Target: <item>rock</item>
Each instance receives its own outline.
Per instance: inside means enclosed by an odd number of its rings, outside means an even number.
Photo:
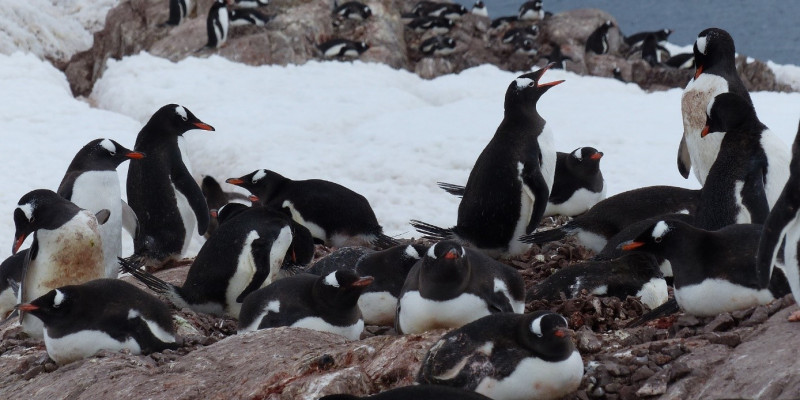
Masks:
[[[736,324],[732,316],[728,313],[724,313],[719,315],[707,325],[704,329],[705,332],[717,332],[729,330],[731,328]]]
[[[582,353],[594,353],[602,349],[602,343],[597,337],[594,333],[587,329],[581,329],[576,335],[576,339],[578,350]]]

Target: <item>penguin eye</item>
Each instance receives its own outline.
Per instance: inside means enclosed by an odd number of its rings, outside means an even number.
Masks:
[[[654,241],[655,243],[659,243],[661,242],[663,238],[660,236],[656,237],[655,236]]]
[[[112,151],[108,153],[112,156],[112,157],[116,155],[116,152]]]

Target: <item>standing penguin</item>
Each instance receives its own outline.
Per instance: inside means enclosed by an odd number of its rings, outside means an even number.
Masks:
[[[260,169],[239,178],[230,178],[225,182],[245,188],[253,194],[253,199],[263,205],[283,210],[298,223],[308,228],[314,238],[330,246],[338,247],[356,244],[374,244],[384,248],[398,244],[395,239],[385,235],[367,199],[354,191],[333,182],[316,179],[294,181],[270,170]]]
[[[484,317],[446,334],[431,347],[422,362],[417,380],[421,383],[444,385],[471,390],[494,399],[521,400],[560,399],[579,387],[583,374],[583,362],[570,337],[566,318],[550,311],[538,311],[524,315],[503,313]]]
[[[206,24],[207,30],[208,41],[205,47],[206,48],[216,49],[224,45],[227,39],[229,29],[230,19],[229,11],[227,7],[227,0],[215,0],[208,12],[207,20]]]
[[[543,0],[534,0],[532,1],[527,1],[521,5],[518,11],[518,20],[540,20],[544,18],[545,14],[543,7]]]
[[[58,189],[58,194],[80,207],[95,213],[105,209],[111,211],[108,221],[99,228],[102,238],[105,267],[105,277],[116,278],[118,273],[117,259],[121,254],[121,230],[124,224],[131,236],[136,237],[136,216],[132,209],[121,198],[120,182],[116,169],[121,163],[130,159],[138,160],[146,156],[140,152],[134,152],[109,139],[97,139],[90,142],[79,151],[73,159]]]
[[[769,166],[765,150],[761,145],[764,132],[770,132],[758,119],[752,105],[748,101],[734,93],[728,92],[717,95],[708,105],[708,117],[705,127],[699,135],[704,138],[725,132],[717,157],[710,170],[705,184],[702,189],[696,217],[695,226],[709,230],[718,230],[728,225],[749,223],[762,224],[766,220],[769,209],[765,194],[764,183]]]
[[[615,26],[613,22],[609,20],[607,20],[592,32],[588,38],[587,37],[585,48],[587,53],[591,51],[597,54],[605,54],[609,52],[608,36],[608,32],[610,28]]]
[[[28,235],[34,232],[34,238],[25,262],[19,296],[20,302],[29,302],[60,286],[82,283],[103,277],[105,273],[103,257],[102,238],[98,228],[98,222],[103,223],[108,217],[109,211],[103,210],[96,216],[89,211],[84,210],[50,190],[38,189],[25,194],[19,201],[13,215],[16,228],[15,238],[12,253],[16,253]],[[38,318],[24,314],[20,315],[23,332],[38,338],[42,337],[42,322]]]
[[[304,273],[276,281],[266,287],[254,292],[245,299],[239,320],[239,334],[267,328],[285,326],[298,327],[339,334],[350,340],[358,340],[364,328],[364,322],[356,302],[361,293],[373,280],[371,276],[361,277],[352,271],[334,271],[326,276],[318,276]]]
[[[473,5],[470,12],[474,15],[485,17],[489,17],[488,9],[482,0],[477,0]]]
[[[784,271],[794,297],[800,300],[800,125],[792,147],[793,154],[790,166],[791,174],[779,198],[769,214],[763,228],[763,232],[760,238],[757,256],[757,270],[759,274],[759,284],[764,287],[770,280],[773,266],[776,264],[782,243],[786,243],[784,253]],[[794,312],[789,318],[793,321],[800,321],[800,312]]]
[[[523,313],[524,309],[524,284],[520,275],[515,269],[492,259],[478,251],[463,247],[452,241],[441,241],[430,247],[427,253],[409,272],[398,297],[397,314],[395,321],[396,331],[403,333],[418,333],[433,329],[459,327],[480,317],[494,313],[503,312]]]
[[[445,229],[418,221],[412,221],[412,225],[419,231],[431,237],[439,239],[455,238],[493,255],[512,256],[525,252],[530,246],[517,239],[522,235],[531,233],[539,224],[546,209],[554,178],[556,163],[556,153],[550,128],[535,107],[544,92],[564,81],[541,83],[540,79],[552,64],[537,71],[521,75],[510,84],[506,92],[504,118],[492,139],[479,156],[469,176],[463,198],[459,206],[457,224],[453,228]]]
[[[221,224],[215,234],[208,239],[193,262],[182,286],[174,286],[138,269],[139,265],[121,259],[121,268],[181,308],[187,307],[199,312],[238,318],[243,300],[248,294],[282,277],[285,272],[281,269],[290,262],[304,264],[310,262],[313,255],[313,243],[309,232],[303,227],[294,225],[290,218],[267,207],[253,207],[244,211]]]
[[[180,24],[184,19],[186,19],[193,10],[195,4],[193,0],[169,0],[169,19],[164,23],[167,25],[171,25],[175,26]]]
[[[682,95],[681,104],[684,130],[678,153],[678,167],[682,175],[687,179],[692,166],[699,182],[704,186],[709,171],[717,156],[724,134],[714,135],[703,138],[699,135],[705,125],[707,108],[712,99],[720,93],[729,92],[735,93],[752,104],[750,97],[735,68],[735,46],[732,38],[726,31],[716,28],[710,28],[700,32],[693,47],[696,70],[694,77],[687,85]],[[765,181],[766,196],[770,207],[774,205],[789,176],[788,168],[790,157],[788,147],[775,135],[768,131],[762,135],[761,144],[767,156],[769,166]]]
[[[28,312],[44,321],[44,339],[48,355],[57,363],[62,365],[82,358],[89,357],[101,350],[128,350],[133,354],[148,353],[178,348],[175,337],[175,330],[168,307],[157,298],[126,282],[114,279],[98,279],[79,285],[70,285],[57,288],[30,302],[17,306],[20,311]]]
[[[164,106],[155,113],[140,131],[135,142],[135,150],[149,155],[147,162],[133,163],[129,168],[126,185],[129,204],[139,218],[140,232],[134,242],[134,258],[145,258],[145,263],[159,265],[185,254],[191,241],[193,232],[196,226],[200,235],[206,232],[209,222],[209,211],[201,190],[188,169],[178,144],[178,137],[190,129],[213,131],[213,127],[202,122],[183,106],[172,104]]]
[[[25,249],[10,256],[0,264],[0,320],[7,318],[14,310],[16,304],[18,304],[17,298],[19,287],[19,282],[21,281],[26,258],[29,250]]]

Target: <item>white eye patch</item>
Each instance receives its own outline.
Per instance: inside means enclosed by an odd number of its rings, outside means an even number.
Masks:
[[[26,204],[20,205],[19,204],[17,208],[21,210],[29,221],[33,219],[32,218],[33,208],[34,208],[32,203],[28,203]]]
[[[60,290],[56,289],[55,292],[56,292],[56,296],[54,297],[53,306],[57,308],[58,307],[62,304],[65,298],[65,295]]]
[[[706,36],[702,36],[697,38],[696,43],[697,48],[702,54],[706,54],[707,41],[707,37]]]
[[[99,144],[101,146],[110,153],[112,153],[112,154],[116,152],[116,147],[111,140],[106,138],[102,140]]]
[[[529,78],[517,78],[515,81],[517,88],[520,89],[530,86],[530,85],[535,82],[531,79]]]
[[[659,221],[655,226],[652,232],[652,234],[653,238],[660,241],[661,238],[669,231],[669,227],[665,221]]]
[[[547,314],[540,316],[531,322],[531,332],[540,337],[543,336],[541,328],[541,320]]]
[[[255,183],[266,176],[266,170],[262,169],[260,170],[259,170],[254,174],[252,178],[252,182]]]
[[[582,160],[582,148],[578,148],[580,149],[576,149],[572,154],[576,159],[581,160]]]
[[[188,118],[188,116],[187,112],[185,108],[181,106],[176,106],[175,111],[185,122]]]
[[[332,272],[325,277],[324,282],[327,285],[332,286],[337,288],[341,286],[336,278],[336,272]]]

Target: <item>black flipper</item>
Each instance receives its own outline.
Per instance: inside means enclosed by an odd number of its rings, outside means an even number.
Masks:
[[[173,182],[177,190],[184,195],[193,211],[197,220],[198,230],[199,235],[204,235],[208,228],[210,221],[209,209],[204,196],[200,188],[185,168],[179,168],[179,171],[174,171],[172,177]]]
[[[800,210],[800,193],[796,189],[796,183],[790,178],[786,187],[780,196],[775,205],[770,212],[764,224],[758,248],[756,265],[759,287],[765,288],[769,285],[771,272],[773,266],[778,256],[781,245],[786,235],[786,227],[793,220],[797,218]]]
[[[691,160],[684,136],[682,134],[678,152],[677,159],[677,163],[678,169],[681,175],[686,179],[688,179],[692,163]]]
[[[236,301],[238,303],[242,303],[246,296],[260,288],[271,272],[271,259],[270,261],[271,246],[274,240],[270,239],[259,238],[254,240],[251,245],[252,250],[251,250],[255,263],[255,272],[251,280],[242,292],[237,296]]]
[[[523,183],[532,191],[534,191],[533,196],[534,205],[529,222],[526,228],[526,234],[531,234],[539,225],[546,209],[550,194],[549,189],[538,165],[539,161],[536,160],[537,168],[532,168],[530,163],[526,163],[521,175]]]

